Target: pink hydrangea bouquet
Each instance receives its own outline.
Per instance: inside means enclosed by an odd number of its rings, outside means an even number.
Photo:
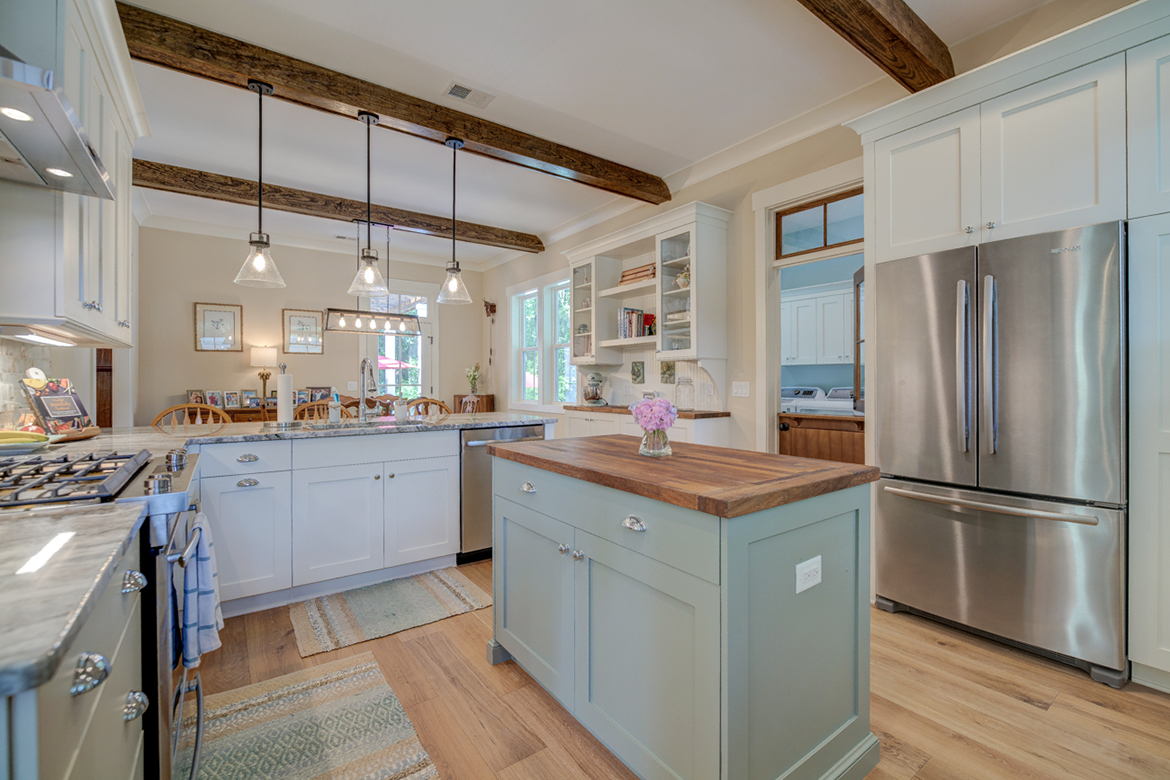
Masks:
[[[677,409],[665,398],[660,397],[653,399],[645,399],[630,406],[630,410],[641,428],[646,431],[659,430],[664,430],[671,427],[678,417]]]

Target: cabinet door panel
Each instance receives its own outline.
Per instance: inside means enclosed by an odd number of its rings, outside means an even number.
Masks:
[[[836,364],[844,362],[845,343],[846,335],[843,327],[845,318],[844,313],[844,294],[837,294],[818,297],[816,301],[817,327],[817,364]]]
[[[1170,35],[1130,50],[1126,53],[1128,156],[1129,171],[1128,182],[1128,214],[1130,219],[1156,214],[1170,212]]]
[[[981,105],[983,242],[1064,229],[1125,218],[1126,205],[1125,55],[1118,54],[987,102]]]
[[[291,480],[289,472],[275,472],[245,477],[233,476],[202,479],[200,487],[203,509],[209,520],[215,545],[221,599],[228,600],[286,589],[292,586]]]
[[[572,548],[575,532],[570,526],[497,496],[494,509],[494,634],[527,672],[558,699],[568,710],[573,711],[574,694],[573,675],[574,588],[572,558],[558,549],[561,544]]]
[[[648,780],[702,779],[720,777],[720,612],[718,587],[577,529],[576,546],[586,557],[575,563],[576,672],[575,716],[639,776]]]
[[[780,309],[781,364],[791,364],[796,355],[795,337],[795,328],[793,320],[793,304],[789,302],[782,302]]]
[[[382,463],[294,471],[292,480],[293,585],[297,586],[383,568],[383,531],[384,527]]]
[[[457,553],[459,549],[460,487],[459,483],[460,465],[458,456],[392,462],[385,465],[386,473],[385,550],[384,565],[388,567]]]
[[[879,141],[875,146],[876,166],[877,258],[879,262],[978,243],[980,216],[980,144],[979,107],[973,107]]]
[[[791,364],[815,364],[817,360],[817,309],[815,299],[793,301],[792,323],[795,331],[794,337],[795,351]]]
[[[590,435],[594,436],[611,435],[620,433],[620,421],[617,416],[607,413],[602,413],[592,419],[590,430]]]

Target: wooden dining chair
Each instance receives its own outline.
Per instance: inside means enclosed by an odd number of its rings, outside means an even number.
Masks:
[[[316,401],[299,405],[294,409],[293,420],[327,420],[328,416],[328,401]],[[357,417],[353,410],[343,405],[340,410],[342,419],[348,419]]]
[[[427,416],[434,414],[442,413],[450,415],[452,410],[441,400],[432,398],[420,397],[409,402],[408,407],[408,414],[412,415]]]
[[[230,417],[223,409],[205,404],[192,404],[188,403],[173,406],[159,413],[152,422],[151,426],[163,431],[173,432],[180,427],[185,431],[192,426],[201,425],[216,426],[216,430],[233,422]]]

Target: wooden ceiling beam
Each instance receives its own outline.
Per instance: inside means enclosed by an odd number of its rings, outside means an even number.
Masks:
[[[381,119],[379,126],[440,143],[453,136],[465,140],[467,151],[654,204],[670,200],[670,192],[662,178],[572,148],[279,53],[119,2],[117,8],[132,58],[244,89],[251,78],[273,85],[277,98],[357,120],[359,110],[377,113]]]
[[[135,159],[133,166],[133,184],[141,187],[251,206],[257,204],[257,183],[253,181],[160,163]],[[264,208],[348,222],[366,219],[366,202],[358,201],[265,183],[264,188]],[[539,236],[458,220],[458,241],[538,254],[545,249]],[[451,237],[451,219],[374,204],[371,211],[372,222],[390,225],[397,230],[445,238]]]
[[[911,92],[917,92],[953,77],[956,73],[948,47],[903,0],[799,0],[799,2]]]

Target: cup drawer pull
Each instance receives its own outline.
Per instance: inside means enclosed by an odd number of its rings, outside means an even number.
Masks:
[[[636,532],[645,532],[647,528],[643,521],[636,516],[630,515],[623,520],[621,524],[626,529]]]
[[[132,691],[127,694],[125,706],[123,708],[123,722],[130,722],[142,716],[147,710],[149,706],[149,700],[147,696],[144,692]]]
[[[79,658],[74,674],[73,683],[70,690],[71,696],[77,696],[95,689],[108,678],[111,667],[109,659],[100,653],[83,653]]]
[[[537,492],[537,490],[533,483],[525,481],[521,486],[521,491],[532,494]]]
[[[246,478],[237,482],[237,487],[245,488],[248,487],[254,487],[259,485],[258,479],[250,478]]]
[[[124,575],[121,591],[122,594],[128,594],[142,591],[148,585],[148,580],[142,572],[131,570],[127,570]]]
[[[257,455],[248,453],[238,456],[236,460],[241,463],[251,463],[256,462],[260,459]]]

